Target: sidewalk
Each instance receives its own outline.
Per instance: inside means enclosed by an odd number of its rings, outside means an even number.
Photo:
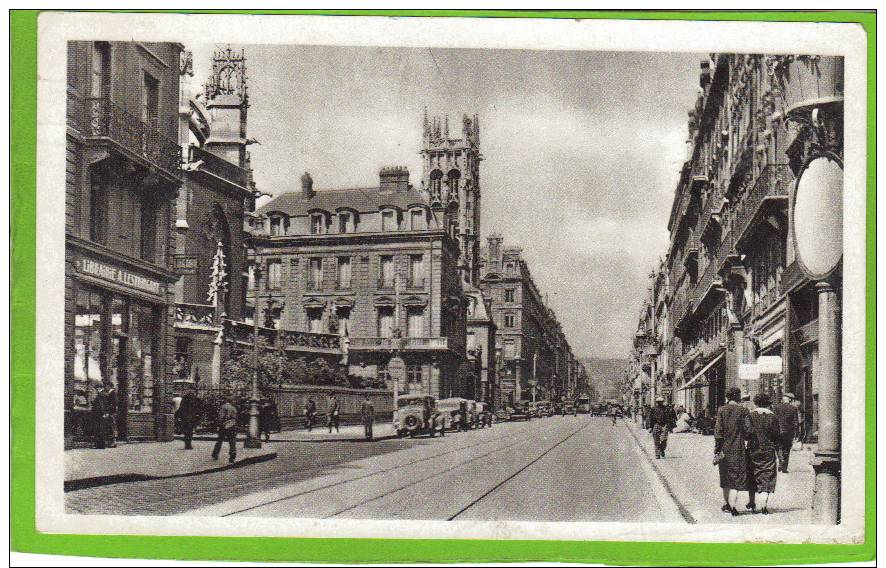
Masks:
[[[193,450],[184,450],[181,440],[170,442],[120,443],[116,448],[100,449],[70,449],[65,452],[65,492],[97,486],[145,480],[190,476],[240,467],[273,459],[278,456],[273,447],[266,444],[260,449],[245,449],[240,439],[237,444],[237,460],[233,463],[228,463],[228,445],[224,445],[217,461],[210,456],[215,442],[194,440]]]
[[[331,434],[325,424],[314,427],[310,432],[303,428],[282,431],[271,434],[270,444],[278,442],[365,442],[364,426],[360,425],[353,425],[341,426],[338,432],[334,428]],[[375,422],[373,429],[373,441],[377,441],[397,437],[391,422]],[[194,440],[215,440],[214,436],[209,434],[195,435]]]
[[[662,459],[655,459],[652,435],[632,420],[625,418],[624,423],[651,462],[655,471],[677,503],[687,520],[703,524],[716,523],[749,523],[804,524],[811,522],[812,493],[814,481],[814,474],[810,462],[813,453],[809,450],[792,451],[788,474],[778,473],[776,491],[770,498],[769,505],[770,515],[745,513],[744,507],[747,502],[747,492],[739,492],[738,507],[742,514],[735,518],[721,511],[723,501],[719,481],[718,467],[712,464],[714,452],[714,437],[693,433],[669,434],[666,457]]]

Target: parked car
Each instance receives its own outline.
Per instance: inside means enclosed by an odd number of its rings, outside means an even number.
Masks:
[[[445,433],[445,416],[437,408],[434,396],[416,395],[400,395],[397,400],[397,407],[393,417],[393,426],[398,437],[408,436],[413,437],[420,435],[428,435],[433,438],[438,432],[442,437]]]
[[[536,404],[536,417],[548,417],[552,415],[553,411],[550,402],[543,401]]]
[[[515,403],[515,406],[507,408],[507,419],[510,421],[525,420],[527,421],[532,419],[532,412],[527,404]]]
[[[492,427],[493,418],[493,414],[489,408],[489,404],[479,402],[475,404],[477,404],[478,428],[488,427]]]
[[[605,414],[606,410],[605,405],[598,403],[596,403],[591,406],[591,412],[592,416],[600,416]]]
[[[467,430],[470,426],[470,414],[468,408],[469,400],[459,397],[451,397],[437,401],[437,408],[443,417],[446,429],[457,430]]]

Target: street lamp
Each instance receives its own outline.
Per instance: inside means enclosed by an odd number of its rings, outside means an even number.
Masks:
[[[259,383],[260,363],[258,342],[259,336],[259,295],[261,275],[261,264],[257,261],[253,268],[254,282],[253,335],[253,356],[254,370],[252,378],[251,398],[249,402],[249,423],[244,448],[262,448],[259,429]]]

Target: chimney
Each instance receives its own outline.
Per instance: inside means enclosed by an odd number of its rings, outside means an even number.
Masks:
[[[315,194],[313,187],[313,182],[312,178],[308,172],[305,172],[301,177],[302,193],[304,198],[308,199],[312,198]]]
[[[398,192],[405,193],[409,187],[409,173],[407,167],[403,166],[383,167],[379,172],[379,193],[389,193]]]

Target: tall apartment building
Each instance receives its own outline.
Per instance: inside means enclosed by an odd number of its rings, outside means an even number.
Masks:
[[[531,275],[528,265],[523,258],[521,248],[504,247],[501,236],[494,234],[488,237],[479,287],[491,302],[493,319],[497,327],[496,338],[496,350],[499,355],[498,376],[502,403],[518,400],[542,400],[577,394],[568,392],[569,374],[575,368],[569,364],[574,358],[554,312],[547,306]]]
[[[65,442],[68,447],[91,436],[89,412],[97,391],[105,381],[115,385],[118,394],[117,429],[120,439],[172,439],[172,409],[166,387],[167,372],[172,366],[175,274],[170,267],[175,247],[175,199],[182,182],[180,147],[178,143],[179,86],[182,45],[172,43],[106,42],[77,41],[68,43],[67,58],[66,216],[65,221]]]
[[[250,282],[248,316],[257,304],[261,321],[279,329],[321,333],[336,333],[344,336],[347,369],[350,375],[383,379],[392,387],[387,365],[395,354],[406,363],[406,380],[398,389],[401,393],[421,393],[441,397],[461,395],[469,389],[465,351],[466,334],[465,301],[459,267],[460,247],[448,229],[447,209],[439,203],[432,203],[424,192],[409,184],[409,172],[403,167],[381,168],[377,186],[345,189],[315,189],[310,174],[302,175],[300,191],[282,193],[256,211],[249,251],[251,262],[260,264],[263,274],[256,289],[254,280]]]
[[[702,63],[697,103],[689,118],[689,157],[682,170],[668,224],[671,236],[666,265],[658,275],[666,282],[664,294],[654,295],[651,315],[669,331],[659,336],[649,333],[649,324],[638,325],[638,358],[657,360],[651,388],[672,387],[675,400],[698,412],[705,408],[713,410],[724,401],[725,389],[736,385],[750,394],[762,390],[777,393],[790,391],[800,397],[806,435],[816,432],[819,381],[816,375],[818,302],[814,282],[802,275],[790,236],[790,207],[795,178],[813,158],[824,157],[842,167],[843,58],[799,55],[779,56],[716,54]],[[746,380],[741,377],[742,367],[750,365],[765,371]],[[840,294],[840,270],[829,276]],[[668,307],[666,313],[656,307],[660,297]],[[663,353],[668,363],[660,365]]]

